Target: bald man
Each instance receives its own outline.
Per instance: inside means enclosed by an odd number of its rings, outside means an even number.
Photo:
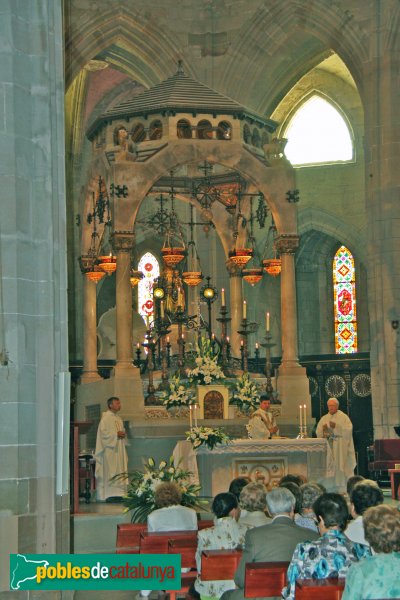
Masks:
[[[352,435],[353,429],[352,423],[347,415],[339,409],[339,401],[335,398],[330,398],[327,403],[328,413],[321,418],[317,426],[316,433],[318,437],[323,437],[327,439],[331,447],[335,463],[335,475],[331,482],[326,482],[330,491],[336,491],[341,493],[346,491],[346,483],[349,478],[354,475],[354,469],[356,465],[356,460]]]

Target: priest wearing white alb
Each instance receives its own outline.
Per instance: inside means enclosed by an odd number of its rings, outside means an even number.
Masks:
[[[356,460],[353,441],[353,427],[349,417],[339,409],[339,401],[335,398],[331,398],[327,401],[328,413],[321,418],[317,426],[316,433],[318,437],[327,439],[331,447],[335,464],[335,474],[332,481],[326,481],[329,491],[345,492],[346,488],[346,483],[349,478],[354,475],[354,469],[356,466]]]
[[[122,473],[126,473],[128,469],[126,446],[126,434],[122,419],[117,414],[121,409],[121,402],[119,398],[115,397],[111,397],[107,401],[108,410],[103,413],[97,432],[96,449],[95,453],[96,465],[95,475],[96,479],[96,494],[97,500],[104,501],[106,500],[111,501],[119,499],[126,494],[127,488],[127,478],[122,478],[114,481],[110,481],[114,476]]]

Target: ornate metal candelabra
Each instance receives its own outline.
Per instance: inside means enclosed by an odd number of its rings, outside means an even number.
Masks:
[[[161,365],[161,381],[159,385],[159,390],[168,390],[169,386],[168,381],[169,380],[168,371],[169,353],[171,345],[167,341],[167,335],[172,331],[168,328],[170,324],[168,319],[164,317],[160,317],[156,319],[156,328],[160,343]],[[169,346],[169,352],[168,349],[168,344]]]
[[[143,348],[147,348],[148,354],[147,353],[148,365],[148,377],[149,381],[147,389],[148,394],[146,400],[152,402],[156,401],[153,375],[154,371],[154,355],[155,343],[152,334],[152,330],[149,324],[146,331],[145,340],[142,344]]]
[[[271,349],[276,343],[271,342],[272,336],[269,330],[267,330],[265,336],[265,342],[261,344],[264,349],[265,347],[266,355],[266,359],[265,372],[267,380],[266,389],[268,393],[272,394],[273,388],[271,378],[272,372],[271,353]]]
[[[227,336],[227,324],[232,320],[227,316],[228,312],[226,305],[222,305],[220,311],[221,317],[217,318],[217,321],[221,323],[221,342],[222,350],[221,348],[222,362],[222,368],[225,374],[228,374],[229,360],[228,354],[228,350],[229,342]]]
[[[248,331],[249,325],[247,318],[243,318],[241,324],[241,328],[238,332],[242,337],[243,344],[241,348],[243,369],[246,372],[248,372],[248,345],[247,338],[250,332]]]
[[[178,337],[177,341],[178,347],[178,366],[180,375],[183,377],[185,376],[185,372],[184,365],[185,360],[184,351],[185,345],[183,337],[183,325],[186,321],[185,315],[181,306],[178,306],[175,316],[174,320],[178,326]]]

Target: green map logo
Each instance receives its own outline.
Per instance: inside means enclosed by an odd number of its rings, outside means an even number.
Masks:
[[[10,556],[10,590],[139,590],[143,589],[164,590],[178,590],[181,586],[181,556],[174,554],[156,554],[136,555],[130,554],[78,555],[59,554],[33,555],[14,554]]]

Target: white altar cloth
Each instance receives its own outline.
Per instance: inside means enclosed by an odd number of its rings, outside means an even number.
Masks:
[[[180,467],[189,469],[193,474],[192,481],[202,484],[202,495],[211,496],[221,492],[227,491],[230,481],[235,477],[246,474],[255,479],[263,477],[267,486],[274,483],[270,481],[271,473],[275,470],[277,478],[288,473],[304,475],[308,480],[324,482],[332,476],[334,471],[334,464],[332,452],[326,439],[315,438],[297,439],[274,438],[270,440],[237,439],[226,445],[219,445],[212,450],[202,446],[194,451],[190,442],[186,441],[178,442],[174,450],[175,465],[180,460]],[[270,465],[263,468],[264,463]]]

